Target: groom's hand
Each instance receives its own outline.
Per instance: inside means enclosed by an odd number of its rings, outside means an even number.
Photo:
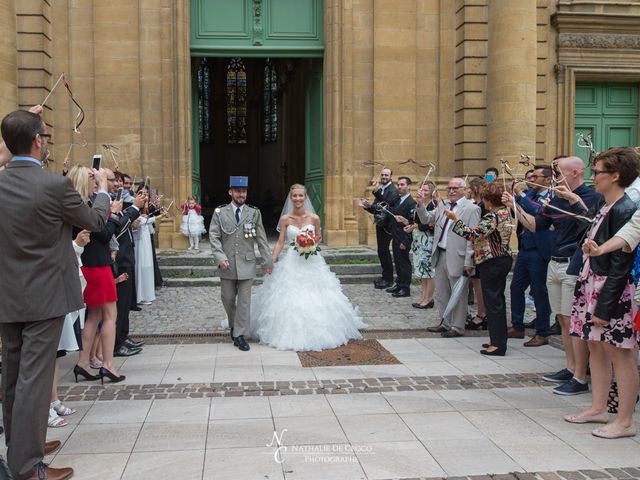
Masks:
[[[220,262],[219,267],[220,268],[227,270],[230,268],[230,265],[228,260],[224,260]]]

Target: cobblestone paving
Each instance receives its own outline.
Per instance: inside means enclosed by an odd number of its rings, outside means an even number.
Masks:
[[[530,387],[549,384],[541,381],[539,373],[522,374],[455,375],[437,376],[387,377],[372,378],[317,380],[311,381],[278,381],[199,383],[130,385],[94,385],[60,386],[58,392],[61,399],[67,401],[124,400],[140,400],[186,398],[256,396],[346,394],[371,393],[400,391],[485,389]]]
[[[579,480],[602,479],[640,479],[640,467],[627,467],[625,468],[610,468],[602,470],[557,471],[555,472],[544,472],[526,473],[516,472],[507,474],[491,475],[482,475],[447,477],[425,477],[409,479],[394,479],[397,480],[442,480],[443,478],[449,480]]]
[[[220,287],[166,287],[156,291],[157,299],[151,306],[143,306],[141,312],[131,312],[131,323],[132,333],[137,336],[155,334],[198,333],[211,333],[223,330],[222,323],[226,318],[220,298]],[[428,326],[436,325],[440,320],[437,309],[420,310],[412,307],[411,303],[415,302],[420,290],[414,286],[412,290],[413,298],[393,298],[390,294],[367,285],[343,285],[343,292],[359,310],[370,329],[423,329]],[[530,321],[535,314],[529,310],[524,321]],[[476,307],[469,307],[474,312]]]

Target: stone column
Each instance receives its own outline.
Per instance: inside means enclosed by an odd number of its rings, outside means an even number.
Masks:
[[[17,53],[16,36],[17,32],[16,21],[15,0],[0,0],[0,29],[3,33],[3,40],[0,44],[0,117],[16,109],[18,105],[17,72]]]
[[[514,165],[514,158],[523,153],[535,156],[536,138],[536,99],[537,59],[536,0],[490,0],[489,6],[488,64],[487,77],[487,165],[499,166],[499,157],[511,160],[511,165]]]

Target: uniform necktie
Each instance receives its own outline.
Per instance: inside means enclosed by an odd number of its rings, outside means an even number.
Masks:
[[[442,240],[447,227],[449,222],[449,218],[447,217],[442,229],[440,236],[436,245],[440,243]],[[456,205],[456,202],[452,202],[449,208],[450,212],[451,210],[452,212]]]
[[[238,208],[237,206],[235,214],[236,222],[237,223],[241,222],[240,221],[240,216],[241,210],[239,206]]]

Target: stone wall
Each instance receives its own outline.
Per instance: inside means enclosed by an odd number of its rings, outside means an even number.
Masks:
[[[546,0],[325,0],[325,240],[333,246],[375,242],[370,217],[352,205],[352,198],[368,195],[367,186],[383,165],[420,181],[426,172],[419,164],[436,163],[435,180],[443,182],[452,175],[478,174],[505,157],[513,164],[521,152],[546,161],[561,152],[571,154],[573,125],[573,91],[576,79],[640,81],[640,6],[637,2]],[[0,25],[7,34],[0,48],[0,99],[4,111],[41,102],[61,72],[65,72],[75,95],[87,113],[79,134],[71,132],[77,112],[63,88],[59,87],[46,105],[45,119],[53,131],[53,168],[60,169],[68,151],[71,161],[88,164],[93,152],[103,152],[103,143],[118,146],[120,168],[140,178],[147,176],[167,197],[178,203],[191,191],[191,112],[189,30],[189,0],[113,0],[105,3],[86,0],[0,0]],[[180,219],[162,225],[162,246],[180,246],[184,239],[175,232]]]
[[[61,168],[62,161],[68,154],[72,163],[88,164],[94,152],[103,154],[103,165],[113,169],[116,163],[102,145],[114,145],[117,149],[116,160],[121,170],[141,179],[150,176],[150,184],[179,205],[191,190],[189,62],[188,43],[188,1],[158,0],[115,0],[107,2],[56,0],[51,13],[55,26],[52,47],[53,52],[47,85],[52,85],[60,72],[65,72],[75,97],[85,110],[86,118],[76,134],[72,129],[78,110],[60,86],[55,92],[50,103],[53,110],[54,152],[57,168]],[[169,233],[180,223],[176,218],[175,223],[164,224],[163,246],[180,245],[185,241],[181,235]]]

